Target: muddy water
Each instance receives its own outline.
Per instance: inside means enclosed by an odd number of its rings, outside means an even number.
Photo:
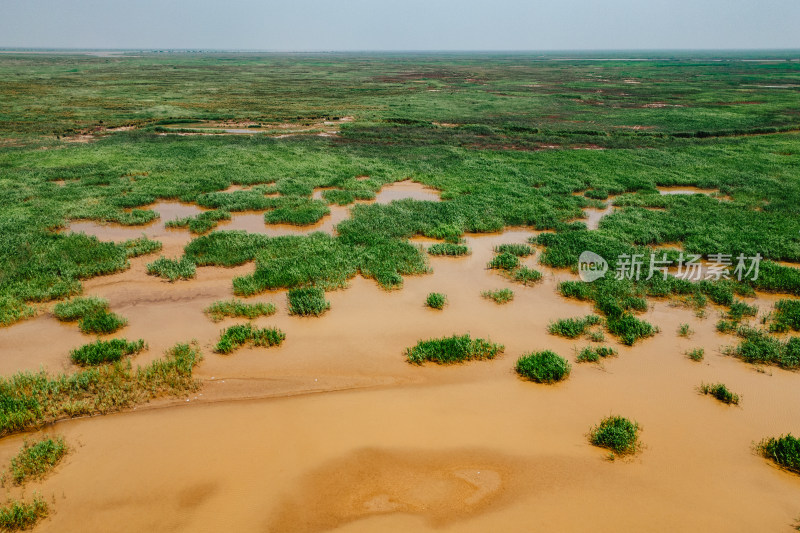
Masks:
[[[644,317],[661,328],[661,333],[628,349],[609,338],[620,354],[600,365],[575,364],[569,380],[553,387],[523,382],[512,373],[516,357],[529,350],[552,349],[570,359],[589,341],[563,339],[545,334],[550,320],[585,315],[592,306],[559,297],[555,285],[572,274],[538,267],[536,255],[523,262],[544,272],[543,282],[531,287],[518,286],[485,267],[497,243],[525,241],[533,232],[514,230],[495,235],[466,237],[473,254],[463,258],[431,258],[431,275],[407,278],[402,290],[387,292],[357,276],[347,289],[327,294],[333,308],[321,318],[288,317],[283,290],[262,294],[253,300],[275,302],[279,313],[254,322],[283,328],[288,338],[280,348],[243,349],[225,357],[210,352],[221,328],[240,320],[211,323],[201,312],[210,301],[231,296],[231,277],[252,271],[252,264],[233,269],[199,268],[197,280],[172,284],[144,275],[145,257],[134,260],[130,271],[87,281],[86,294],[104,296],[130,323],[119,335],[147,340],[151,349],[135,359],[145,363],[174,343],[196,337],[206,356],[196,372],[205,384],[199,394],[161,408],[58,423],[52,429],[74,444],[74,451],[50,478],[27,487],[41,492],[56,512],[36,529],[43,531],[471,531],[540,529],[554,531],[786,531],[800,511],[800,479],[775,468],[751,452],[751,442],[799,429],[797,374],[771,368],[763,373],[721,354],[720,347],[735,341],[714,331],[720,309],[710,308],[707,319],[698,319],[691,310],[656,301]],[[45,316],[0,331],[1,372],[42,364],[41,350],[49,345],[47,368],[68,368],[67,351],[81,336],[76,326],[62,325]],[[401,352],[421,338],[464,332],[505,343],[506,353],[496,360],[447,367],[407,365]],[[624,414],[643,424],[644,452],[631,459],[612,462],[585,441],[588,429],[608,413]],[[700,383],[722,381],[743,397],[741,407],[727,407],[694,391]],[[509,287],[517,294],[512,302],[501,306],[480,297],[481,290]],[[449,303],[442,312],[423,307],[426,293],[445,292]],[[33,331],[42,339],[24,345],[6,362],[10,334],[22,340]],[[20,435],[0,441],[0,461],[5,464],[23,440]],[[691,362],[683,353],[698,346],[707,351],[703,363]],[[747,300],[768,312],[775,296]],[[689,339],[676,336],[680,323],[689,323],[694,332]]]
[[[692,186],[672,186],[668,187],[657,187],[660,195],[684,195],[703,194],[710,195],[718,191],[715,189],[703,189]]]
[[[380,204],[387,204],[395,200],[408,199],[412,199],[426,201],[440,201],[439,193],[435,189],[426,187],[418,183],[408,180],[398,182],[385,186],[377,193],[375,201]]]

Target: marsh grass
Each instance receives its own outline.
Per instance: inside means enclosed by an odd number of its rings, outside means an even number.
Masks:
[[[137,354],[146,348],[146,344],[141,339],[131,342],[124,339],[112,339],[107,341],[99,340],[89,344],[84,345],[70,352],[70,356],[73,363],[83,366],[92,366],[119,361],[125,356]]]
[[[740,321],[745,317],[754,317],[757,313],[759,309],[755,306],[751,306],[742,301],[737,300],[731,304],[726,314],[726,318],[732,321]]]
[[[550,350],[529,353],[522,356],[516,361],[515,370],[518,375],[528,380],[540,383],[552,383],[560,381],[568,377],[571,371],[571,364],[565,359]]]
[[[495,253],[501,254],[508,253],[518,257],[527,257],[533,253],[533,249],[529,245],[525,244],[503,244],[499,245],[494,248]]]
[[[705,395],[710,395],[723,403],[728,404],[738,405],[740,400],[739,395],[732,392],[722,383],[710,384],[703,384],[698,387],[699,392]]]
[[[99,297],[77,297],[58,303],[53,307],[53,313],[58,320],[65,321],[75,321],[92,314],[107,310],[108,308],[108,301]]]
[[[271,303],[248,303],[234,298],[226,301],[217,301],[213,303],[203,311],[216,323],[227,317],[238,317],[250,319],[254,319],[261,316],[272,316],[276,311],[276,307]]]
[[[514,281],[526,285],[531,285],[541,280],[542,276],[541,272],[523,265],[511,271],[510,278]]]
[[[285,339],[286,335],[280,330],[276,328],[258,328],[249,323],[248,324],[232,326],[222,331],[220,338],[215,347],[215,352],[222,354],[229,354],[246,344],[258,347],[264,347],[279,346]]]
[[[125,252],[127,257],[131,258],[149,254],[162,250],[162,243],[158,241],[149,239],[144,235],[141,237],[124,241],[121,245]]]
[[[659,331],[658,328],[643,320],[639,319],[631,313],[625,312],[618,318],[608,318],[606,323],[608,331],[612,334],[618,336],[623,344],[631,346],[638,340],[653,336]]]
[[[751,364],[758,364],[775,365],[790,370],[800,369],[800,337],[791,337],[784,342],[765,331],[742,326],[736,332],[742,339],[737,346],[727,348],[724,353],[731,355]]]
[[[212,210],[202,212],[195,216],[182,218],[165,222],[165,227],[170,228],[188,228],[192,234],[203,234],[208,232],[217,227],[220,221],[230,220],[231,216],[230,212],[223,210]]]
[[[777,438],[768,438],[761,441],[756,447],[760,454],[766,458],[771,460],[781,467],[796,474],[800,474],[800,439],[794,437],[791,433]]]
[[[0,379],[0,396],[3,400],[0,404],[0,435],[6,435],[46,424],[60,419],[113,412],[162,396],[177,396],[197,389],[199,384],[192,376],[193,368],[201,358],[199,350],[193,345],[179,344],[167,351],[165,357],[134,370],[129,361],[120,361],[83,370],[70,374],[49,375],[45,372],[22,372]]]
[[[508,252],[502,252],[495,256],[492,259],[487,266],[490,269],[496,269],[510,271],[519,266],[519,260],[517,256]]]
[[[173,282],[184,278],[184,280],[194,278],[196,274],[196,264],[186,257],[175,259],[170,259],[163,256],[158,259],[148,264],[146,268],[149,275],[155,275]]]
[[[691,336],[695,332],[690,328],[689,324],[684,323],[679,326],[678,331],[678,335],[683,337],[687,337]]]
[[[296,225],[309,225],[317,222],[330,213],[330,210],[326,204],[319,200],[314,200],[306,198],[293,197],[282,199],[277,208],[265,214],[265,222],[271,224],[282,223]]]
[[[551,334],[573,339],[583,335],[590,327],[601,323],[602,319],[596,315],[588,315],[582,318],[574,318],[560,319],[549,324],[548,331]]]
[[[514,292],[510,289],[505,288],[501,289],[481,291],[481,297],[492,300],[498,304],[504,304],[509,302],[514,299]]]
[[[739,323],[735,321],[728,320],[722,319],[717,322],[716,327],[717,331],[724,334],[735,333],[739,327]]]
[[[696,348],[686,352],[686,356],[693,361],[698,362],[702,361],[704,357],[704,348]]]
[[[635,453],[640,447],[638,434],[641,429],[639,424],[621,416],[612,415],[605,418],[589,432],[589,439],[592,445],[607,449],[619,456],[631,454]]]
[[[770,325],[770,330],[774,332],[785,332],[791,330],[800,331],[800,300],[796,300],[782,299],[775,303],[775,311],[773,315],[773,321]]]
[[[28,503],[23,501],[11,500],[2,506],[0,506],[0,529],[7,531],[17,531],[31,529],[42,519],[48,516],[49,512],[48,505],[39,495],[35,495],[32,502]]]
[[[34,442],[25,441],[21,450],[11,459],[10,468],[10,474],[13,481],[16,485],[20,485],[27,481],[42,478],[56,466],[68,451],[68,447],[63,437],[47,437]]]
[[[13,297],[7,296],[0,296],[0,326],[7,326],[27,318],[33,317],[36,313],[36,309]]]
[[[88,334],[109,334],[118,330],[127,325],[127,320],[107,310],[103,309],[95,313],[90,314],[80,319],[79,326],[81,332]]]
[[[594,347],[590,346],[586,346],[580,351],[576,359],[577,363],[590,362],[597,362],[601,359],[612,357],[616,357],[618,354],[614,348],[603,346]]]
[[[504,346],[482,339],[472,339],[468,334],[419,341],[414,347],[406,349],[405,354],[408,362],[414,364],[421,364],[425,362],[433,362],[437,364],[452,364],[472,360],[492,359],[504,352]]]
[[[427,295],[426,302],[426,306],[430,307],[430,308],[439,310],[443,309],[447,301],[445,294],[433,292]]]
[[[464,256],[470,254],[471,252],[468,246],[463,244],[451,243],[447,242],[445,243],[437,243],[428,247],[427,252],[433,256]]]
[[[325,299],[325,294],[323,288],[313,287],[303,287],[289,290],[287,296],[290,314],[300,316],[320,316],[330,309],[330,302]]]

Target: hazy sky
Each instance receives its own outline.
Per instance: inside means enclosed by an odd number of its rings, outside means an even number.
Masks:
[[[800,0],[493,0],[289,0],[285,1],[229,0],[0,0],[0,47],[139,48],[181,48],[287,50],[507,50],[739,48],[800,48]]]

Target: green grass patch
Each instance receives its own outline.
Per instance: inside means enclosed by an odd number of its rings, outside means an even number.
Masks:
[[[601,359],[611,357],[615,357],[618,355],[616,350],[611,347],[601,346],[595,347],[591,346],[587,346],[580,351],[576,359],[577,363],[590,362],[597,362]]]
[[[726,350],[726,354],[731,355],[751,364],[757,364],[776,365],[786,369],[793,370],[800,368],[800,337],[792,337],[784,342],[764,331],[746,327],[740,327],[737,332],[742,339],[738,345]]]
[[[450,364],[473,360],[493,359],[504,351],[504,346],[482,339],[472,339],[469,334],[419,341],[414,347],[406,349],[405,354],[409,363],[420,364],[428,361],[440,364]]]
[[[325,299],[325,294],[323,288],[313,287],[302,287],[289,290],[287,296],[290,314],[300,316],[320,316],[330,309],[330,302]]]
[[[68,451],[68,446],[62,437],[52,438],[48,437],[34,442],[25,441],[21,450],[11,459],[10,470],[11,478],[15,484],[20,485],[30,480],[41,479],[53,469]]]
[[[679,326],[678,331],[678,335],[683,337],[687,337],[691,336],[695,332],[690,328],[689,324],[684,323]]]
[[[432,292],[427,295],[426,300],[426,306],[430,307],[430,308],[439,310],[443,309],[446,303],[447,299],[445,295],[441,293]]]
[[[185,257],[177,259],[171,259],[163,256],[158,259],[148,264],[146,268],[149,275],[155,275],[173,282],[182,279],[190,279],[195,277],[196,273],[196,264],[189,259]]]
[[[736,300],[730,306],[725,316],[729,320],[740,322],[744,317],[754,317],[757,313],[759,309],[755,306],[751,306],[742,301]]]
[[[762,440],[757,446],[758,451],[766,458],[771,460],[781,467],[793,473],[800,474],[800,439],[789,434],[776,438],[770,438]]]
[[[126,256],[130,258],[145,255],[159,251],[162,249],[162,243],[158,241],[152,240],[143,235],[142,237],[125,241],[121,245],[124,250],[125,250]]]
[[[28,503],[23,501],[12,500],[0,507],[0,529],[7,531],[17,531],[31,529],[42,519],[48,516],[49,510],[46,502],[40,496],[35,495],[32,502]]]
[[[641,430],[639,424],[624,417],[611,415],[605,418],[589,432],[589,439],[592,445],[607,449],[619,456],[635,453],[639,447],[639,433]]]
[[[509,302],[514,299],[514,292],[510,289],[505,288],[501,289],[481,291],[481,297],[492,300],[498,304],[504,304]]]
[[[771,331],[778,332],[785,332],[791,330],[800,331],[800,300],[796,300],[782,299],[775,303],[775,311],[773,317],[773,321],[770,325]]]
[[[265,214],[265,222],[269,224],[283,223],[297,225],[309,225],[317,222],[330,213],[328,206],[323,201],[304,198],[287,198],[282,200],[279,206],[275,209]]]
[[[259,347],[264,347],[279,346],[285,339],[285,333],[276,328],[258,328],[248,323],[249,324],[231,326],[223,331],[215,347],[215,352],[222,354],[229,354],[246,344]]]
[[[567,338],[576,338],[586,333],[590,327],[601,323],[602,319],[596,315],[588,315],[582,318],[576,318],[560,319],[552,323],[547,327],[550,334],[561,336]]]
[[[217,227],[220,221],[230,220],[231,216],[230,212],[222,210],[205,211],[195,216],[182,218],[165,222],[165,227],[170,228],[188,228],[192,234],[203,234],[208,232]]]
[[[163,395],[176,396],[197,389],[199,385],[192,375],[193,368],[201,357],[196,347],[186,344],[179,344],[167,351],[166,356],[147,365],[133,369],[129,361],[121,361],[82,370],[68,375],[62,374],[51,376],[44,372],[22,372],[0,379],[0,435],[6,435],[46,424],[60,419],[105,413],[120,410]]]
[[[276,307],[271,303],[248,303],[234,298],[226,301],[217,301],[213,303],[203,311],[216,323],[227,317],[238,317],[250,319],[254,319],[261,316],[272,316],[276,311]]]
[[[631,347],[638,340],[653,336],[659,331],[658,328],[643,320],[639,319],[633,314],[625,312],[618,318],[608,318],[606,323],[609,332],[614,335],[619,337],[622,343]]]
[[[13,297],[7,296],[0,296],[0,326],[7,326],[24,319],[32,317],[36,314],[36,309]]]
[[[445,242],[447,243],[437,243],[428,247],[427,252],[433,256],[464,256],[469,254],[470,250],[468,246],[461,244]]]
[[[560,381],[568,377],[571,371],[571,366],[568,361],[550,350],[544,350],[546,351],[534,352],[524,355],[517,360],[515,367],[517,374],[526,379],[539,383],[552,383]]]
[[[85,317],[108,309],[108,301],[99,297],[77,297],[69,300],[57,303],[53,308],[53,312],[56,318],[62,321],[75,321]]]
[[[714,384],[701,384],[699,390],[702,394],[709,395],[724,403],[729,404],[738,405],[740,400],[739,395],[732,392],[722,383],[718,383]]]
[[[541,272],[523,265],[511,271],[510,278],[514,281],[526,285],[531,285],[541,280],[542,276]]]
[[[488,266],[489,269],[496,269],[509,271],[519,266],[519,260],[517,256],[508,252],[503,252],[493,257]]]
[[[698,362],[702,361],[704,357],[704,348],[696,348],[686,352],[686,356],[693,361]]]
[[[95,313],[90,314],[80,319],[79,323],[79,327],[82,332],[88,334],[109,334],[118,330],[128,324],[127,320],[107,310],[103,309]]]
[[[502,244],[495,247],[494,251],[499,254],[508,253],[518,257],[527,257],[533,253],[533,249],[529,245],[525,244],[518,244],[512,243],[510,244]]]
[[[146,344],[141,339],[132,342],[124,339],[112,339],[107,341],[99,340],[89,344],[84,345],[70,352],[70,356],[73,363],[83,366],[94,366],[119,361],[125,356],[137,354],[146,348]]]

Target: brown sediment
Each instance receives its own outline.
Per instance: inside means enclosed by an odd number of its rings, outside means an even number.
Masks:
[[[685,195],[700,194],[711,195],[720,192],[716,189],[702,189],[698,187],[690,186],[660,186],[656,188],[658,189],[660,195]]]
[[[410,180],[395,182],[385,186],[376,194],[375,202],[379,204],[387,204],[394,200],[407,199],[412,199],[426,201],[440,201],[439,191]]]
[[[543,272],[542,282],[525,288],[484,267],[500,242],[522,243],[538,232],[517,228],[498,234],[465,236],[473,254],[457,258],[430,258],[433,274],[405,278],[402,290],[386,292],[373,281],[356,276],[347,289],[326,293],[333,308],[320,319],[288,316],[284,291],[269,291],[247,301],[273,301],[279,312],[254,320],[255,325],[280,327],[288,336],[280,348],[243,348],[226,357],[211,352],[222,328],[245,320],[210,321],[201,310],[213,301],[232,297],[231,277],[252,272],[252,263],[231,269],[200,267],[195,280],[171,284],[143,274],[147,258],[135,258],[129,271],[85,281],[85,294],[107,297],[113,310],[130,321],[116,336],[146,339],[151,349],[133,358],[136,365],[152,360],[173,344],[196,338],[206,356],[195,371],[204,384],[200,392],[160,409],[142,408],[123,414],[61,422],[50,428],[76,447],[52,476],[25,489],[40,492],[55,510],[38,531],[442,531],[515,531],[534,523],[543,530],[564,531],[757,531],[787,528],[800,510],[800,479],[773,467],[753,452],[750,445],[766,436],[782,434],[800,425],[800,413],[787,407],[799,402],[798,374],[775,368],[762,373],[720,351],[737,340],[715,331],[716,318],[723,310],[710,305],[707,319],[696,318],[693,310],[655,299],[643,317],[662,332],[629,348],[608,337],[620,355],[601,364],[574,364],[568,381],[550,386],[521,381],[513,372],[514,361],[526,351],[551,349],[571,360],[588,339],[570,340],[546,334],[549,321],[592,313],[591,303],[565,299],[557,293],[557,283],[577,276],[537,265],[538,253],[522,262]],[[70,370],[67,351],[84,337],[74,324],[59,324],[47,315],[0,330],[0,360],[3,374],[44,364],[49,371]],[[506,352],[496,360],[448,367],[407,365],[402,351],[421,339],[465,332],[505,344]],[[643,452],[615,463],[587,443],[586,432],[611,412],[635,419],[643,426]],[[695,392],[700,382],[722,382],[744,398],[739,408],[723,405]],[[479,297],[481,290],[510,287],[517,293],[512,303],[499,307]],[[6,464],[22,443],[22,435],[0,440],[0,463]],[[423,306],[426,293],[445,292],[449,304],[437,313]],[[767,311],[778,296],[760,294],[747,302]],[[692,362],[683,353],[698,346],[706,349],[703,363]],[[685,339],[676,333],[681,323],[689,323],[694,334]]]

